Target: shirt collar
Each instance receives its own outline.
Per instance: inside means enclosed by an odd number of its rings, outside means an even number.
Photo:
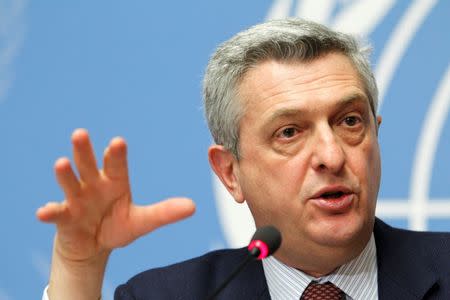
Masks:
[[[377,274],[376,249],[373,233],[371,237],[361,254],[349,262],[341,266],[332,273],[326,276],[319,278],[312,277],[299,270],[284,264],[272,256],[263,261],[263,267],[269,289],[270,296],[272,300],[283,299],[299,299],[303,292],[311,281],[324,283],[330,281],[341,289],[347,295],[347,299],[378,299]]]

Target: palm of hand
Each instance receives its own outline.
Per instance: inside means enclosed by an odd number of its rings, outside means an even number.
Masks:
[[[57,179],[67,198],[61,203],[49,203],[37,211],[37,216],[41,221],[55,223],[57,227],[57,233],[55,243],[55,249],[61,256],[70,261],[88,261],[104,254],[108,255],[114,248],[125,246],[137,238],[165,224],[170,223],[191,215],[195,209],[193,204],[189,199],[175,198],[147,206],[136,206],[132,202],[126,159],[126,145],[124,140],[120,138],[113,139],[105,151],[104,156],[103,170],[98,170],[89,137],[85,130],[76,130],[73,135],[72,140],[74,147],[74,160],[80,176],[77,178],[67,158],[61,158],[55,164],[55,171]]]

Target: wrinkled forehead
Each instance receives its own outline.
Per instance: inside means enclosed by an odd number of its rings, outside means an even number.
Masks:
[[[329,67],[320,63],[329,57],[333,57],[337,64],[346,69],[341,72],[345,72],[357,79],[359,84],[363,90],[363,98],[367,100],[368,104],[373,115],[376,117],[370,93],[364,78],[349,56],[344,53],[335,51],[329,52],[314,58],[305,60],[301,60],[293,58],[289,59],[283,59],[269,58],[255,62],[254,64],[248,66],[241,75],[236,85],[235,92],[236,90],[235,100],[240,108],[242,117],[248,109],[253,109],[252,104],[248,101],[250,96],[254,95],[267,87],[267,80],[277,80],[277,74],[269,73],[262,77],[263,66],[270,64],[277,64],[287,66],[294,66],[290,70],[300,69],[305,76],[303,81],[308,82],[308,73],[313,77],[314,73],[322,71],[327,73]],[[266,77],[274,77],[270,79]],[[251,85],[247,84],[251,81]],[[283,85],[283,82],[278,83]],[[257,78],[257,80],[251,80]]]
[[[249,98],[254,97],[264,98],[268,96],[276,96],[272,93],[279,93],[281,89],[284,93],[289,93],[290,89],[296,89],[308,91],[318,88],[330,88],[342,82],[350,81],[362,88],[364,93],[367,94],[363,80],[351,61],[348,57],[340,53],[332,53],[313,60],[304,61],[294,60],[281,60],[269,59],[261,61],[249,68],[240,79],[236,88],[239,100],[242,106],[247,106]]]

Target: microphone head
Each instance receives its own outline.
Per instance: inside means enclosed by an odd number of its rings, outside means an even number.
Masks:
[[[281,234],[278,229],[271,225],[258,228],[253,236],[248,248],[250,255],[256,257],[261,260],[273,254],[278,249],[281,244],[282,239]]]

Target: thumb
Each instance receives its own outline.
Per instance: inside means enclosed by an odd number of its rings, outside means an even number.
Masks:
[[[185,198],[172,198],[153,204],[145,206],[132,206],[130,213],[131,230],[136,238],[146,234],[156,229],[165,225],[179,221],[192,215],[195,211],[195,204],[191,199]]]

